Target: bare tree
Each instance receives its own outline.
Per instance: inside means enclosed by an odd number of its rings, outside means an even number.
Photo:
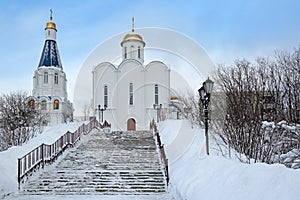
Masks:
[[[203,125],[203,113],[201,108],[199,105],[199,96],[195,95],[193,92],[189,91],[186,91],[188,92],[184,95],[179,95],[178,99],[182,106],[181,111],[181,116],[184,118],[189,120],[192,124],[199,125]]]
[[[261,120],[259,103],[260,105],[260,90],[257,77],[258,77],[254,68],[249,62],[245,60],[236,61],[235,65],[231,68],[220,67],[218,71],[218,75],[222,89],[225,95],[226,103],[227,107],[226,111],[226,115],[223,132],[225,134],[226,142],[240,153],[247,155],[251,158],[258,159],[257,149],[259,148],[260,132],[260,128]]]
[[[300,158],[300,145],[299,128],[300,118],[300,49],[295,49],[293,53],[275,51],[275,56],[269,59],[263,58],[257,58],[256,62],[252,63],[246,60],[238,60],[231,66],[220,66],[217,72],[216,79],[216,83],[225,104],[225,106],[216,100],[214,106],[217,112],[221,113],[225,123],[215,125],[216,130],[221,127],[218,132],[224,143],[237,152],[244,155],[250,160],[269,163],[280,162],[292,167],[297,166],[294,161]]]
[[[27,96],[26,92],[18,91],[20,92],[13,92],[7,95],[3,94],[0,98],[0,115],[1,125],[0,134],[2,143],[1,150],[6,149],[12,146],[20,145],[27,141],[37,133],[41,130],[42,124],[44,120],[44,117],[38,109],[38,105],[34,104],[34,105],[27,102]]]
[[[280,74],[281,72],[281,86],[282,94],[281,98],[282,108],[284,112],[285,118],[290,122],[296,123],[300,123],[300,48],[294,50],[292,53],[288,52],[276,52],[275,56],[277,68],[281,69]]]

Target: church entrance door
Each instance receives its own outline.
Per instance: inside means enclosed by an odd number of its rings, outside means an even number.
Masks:
[[[127,122],[127,130],[130,131],[136,131],[136,123],[135,119],[131,118],[129,118]]]

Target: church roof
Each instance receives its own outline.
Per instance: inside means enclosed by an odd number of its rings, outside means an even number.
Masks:
[[[38,68],[39,67],[55,67],[63,69],[62,68],[62,66],[60,58],[56,41],[52,40],[46,40],[44,46],[42,54],[40,60]]]

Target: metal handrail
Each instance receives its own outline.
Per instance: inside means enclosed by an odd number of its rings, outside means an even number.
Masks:
[[[72,147],[78,142],[83,134],[88,134],[93,128],[100,127],[99,123],[95,118],[87,124],[83,124],[73,133],[68,131],[56,141],[50,145],[44,143],[34,149],[22,157],[18,159],[18,188],[20,191],[20,185],[24,178],[31,175],[34,172],[41,167],[44,168],[45,164],[50,164],[54,162],[67,148]]]
[[[169,174],[168,159],[167,159],[165,151],[164,146],[161,141],[159,132],[157,128],[157,126],[154,120],[153,119],[150,123],[150,130],[154,133],[156,137],[156,141],[159,148],[160,155],[161,161],[162,162],[164,166],[164,170],[166,178],[167,185],[169,184],[169,180],[170,180]]]

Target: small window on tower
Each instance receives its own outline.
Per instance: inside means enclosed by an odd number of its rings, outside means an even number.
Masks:
[[[138,57],[140,60],[141,56],[141,49],[142,48],[138,47]]]
[[[54,83],[57,84],[58,84],[58,74],[56,72],[54,78]]]
[[[35,106],[35,102],[34,99],[30,99],[32,100],[29,100],[28,105],[32,108],[36,107]]]
[[[124,47],[124,52],[125,50],[124,54],[124,58],[127,59],[127,47]]]
[[[53,109],[55,110],[59,109],[59,100],[55,99],[57,100],[54,100]]]
[[[50,36],[50,30],[48,30],[48,36]]]
[[[48,73],[46,72],[44,72],[44,84],[48,84]]]
[[[41,110],[47,110],[47,101],[46,100],[42,100],[41,103]]]
[[[134,58],[134,46],[131,46],[130,54],[130,58]]]

